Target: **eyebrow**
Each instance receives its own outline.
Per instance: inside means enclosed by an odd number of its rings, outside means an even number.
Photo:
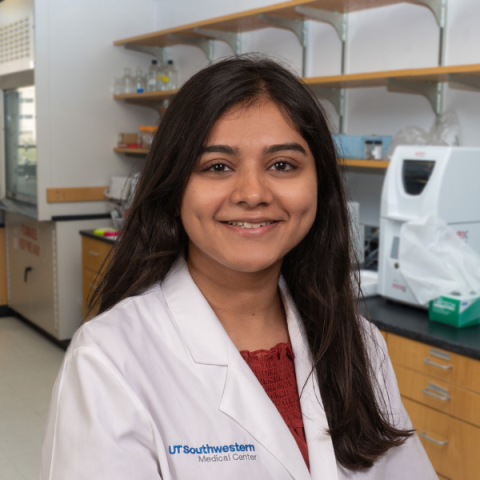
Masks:
[[[283,151],[296,151],[301,153],[306,156],[307,154],[306,150],[298,143],[296,142],[290,142],[292,143],[278,144],[272,145],[268,147],[264,148],[263,152],[261,153],[264,155],[275,153]]]
[[[240,154],[238,147],[233,147],[226,145],[207,145],[209,146],[202,147],[200,151],[200,155],[207,153],[222,153],[234,156],[239,156]]]
[[[295,142],[289,143],[272,145],[264,148],[262,152],[263,155],[267,155],[283,151],[296,151],[301,153],[306,156],[307,155],[306,151],[299,143]],[[226,145],[209,145],[204,147],[200,151],[200,155],[207,153],[222,153],[234,156],[240,156],[240,151],[238,147],[233,147]]]

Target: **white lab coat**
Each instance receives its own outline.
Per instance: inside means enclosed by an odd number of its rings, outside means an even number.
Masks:
[[[184,260],[178,260],[163,282],[142,295],[126,299],[107,312],[81,327],[73,339],[54,387],[42,457],[41,480],[213,480],[218,479],[241,480],[310,480],[407,480],[432,480],[437,478],[418,438],[413,436],[401,447],[392,449],[367,472],[353,473],[337,465],[331,439],[325,432],[327,424],[315,376],[309,376],[311,366],[302,325],[285,285],[280,281],[287,317],[289,333],[295,357],[296,375],[300,391],[309,377],[300,399],[309,454],[310,473],[286,424],[258,381],[229,338],[204,297],[194,283]],[[401,402],[396,382],[383,339],[376,329],[365,321],[366,328],[373,329],[382,350],[380,354],[372,347],[372,357],[380,376],[384,373],[391,406],[401,428],[412,428]],[[383,352],[386,361],[379,364]]]

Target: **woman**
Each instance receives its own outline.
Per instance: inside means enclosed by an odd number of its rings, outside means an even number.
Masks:
[[[128,219],[97,294],[101,315],[80,328],[70,346],[54,389],[43,453],[42,480],[114,479],[118,480],[231,479],[432,479],[436,477],[403,407],[382,336],[357,314],[347,207],[332,140],[325,117],[312,94],[292,73],[270,60],[244,56],[215,63],[192,77],[174,98],[155,136]]]

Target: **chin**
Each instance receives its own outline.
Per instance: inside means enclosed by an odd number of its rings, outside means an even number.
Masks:
[[[252,258],[250,255],[245,258],[226,259],[226,262],[222,262],[228,267],[232,269],[240,272],[249,273],[253,273],[260,272],[269,268],[278,263],[282,259],[276,258],[267,258],[264,256],[260,258]]]

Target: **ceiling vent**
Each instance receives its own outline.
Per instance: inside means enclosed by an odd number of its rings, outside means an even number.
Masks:
[[[33,22],[31,17],[27,17],[7,25],[0,26],[0,75],[4,75],[32,69],[34,68],[34,52],[33,29]]]

